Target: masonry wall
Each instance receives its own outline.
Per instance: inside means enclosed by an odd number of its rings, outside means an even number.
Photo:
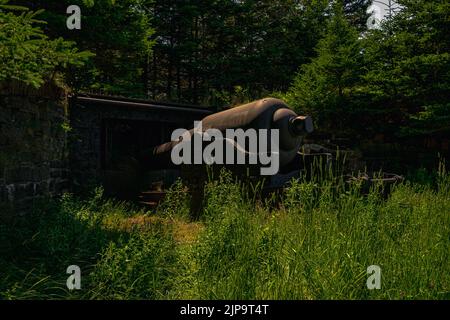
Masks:
[[[41,199],[59,194],[68,189],[68,165],[66,116],[68,103],[66,91],[54,84],[48,84],[37,90],[24,86],[19,83],[11,82],[0,84],[0,219],[8,218],[12,216],[24,215],[30,212],[30,208]]]
[[[69,98],[66,90],[54,84],[48,84],[37,90],[23,85],[17,82],[0,83],[0,220],[30,213],[32,207],[42,199],[59,195],[66,191],[79,191],[90,186],[90,182],[105,184],[113,178],[120,184],[124,184],[116,176],[118,172],[105,167],[105,141],[112,142],[105,134],[118,121],[137,121],[146,125],[149,138],[161,137],[160,143],[168,141],[170,135],[164,138],[161,131],[162,127],[169,132],[171,128],[186,127],[204,116],[204,112],[173,108],[163,109],[149,106],[133,107],[102,102],[88,103]]]

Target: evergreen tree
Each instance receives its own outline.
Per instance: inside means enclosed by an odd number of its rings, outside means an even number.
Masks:
[[[381,105],[388,105],[397,112],[398,117],[391,117],[391,121],[398,128],[394,133],[398,135],[425,134],[443,132],[448,132],[450,128],[450,40],[448,34],[450,27],[450,2],[441,0],[431,2],[422,0],[403,0],[398,2],[402,9],[399,13],[386,22],[381,30],[372,30],[367,40],[366,61],[369,71],[366,77],[367,83],[365,90],[368,94],[370,99]]]
[[[372,0],[344,0],[343,3],[344,7],[344,11],[351,24],[356,27],[358,31],[362,32],[366,30],[367,22],[370,16],[368,12],[368,7],[372,4]]]
[[[231,98],[236,92],[243,93],[250,98],[258,98],[274,90],[286,90],[292,80],[292,76],[301,64],[306,63],[314,53],[313,49],[323,32],[323,25],[326,19],[327,0],[247,0],[243,1],[225,0],[177,1],[155,0],[154,9],[155,16],[154,25],[156,29],[155,37],[156,41],[154,61],[152,72],[153,77],[152,94],[155,98],[178,99],[195,103],[202,102],[212,104],[230,103]]]
[[[62,71],[71,65],[80,67],[90,55],[88,52],[80,52],[74,47],[74,43],[58,38],[53,40],[49,39],[42,29],[44,22],[40,18],[42,11],[30,11],[26,7],[8,4],[8,0],[0,0],[0,81],[4,81],[17,80],[37,88],[41,86],[44,82],[51,80],[56,76],[58,71]]]
[[[291,105],[295,107],[299,112],[313,115],[316,122],[322,130],[337,130],[344,131],[354,107],[353,101],[357,95],[357,89],[362,73],[362,55],[358,32],[355,27],[351,26],[344,13],[341,3],[336,3],[332,9],[332,16],[326,27],[326,35],[319,42],[316,49],[317,55],[310,63],[301,67],[299,72],[295,78],[292,86],[285,97]]]
[[[154,31],[150,24],[151,16],[150,5],[151,1],[143,0],[123,0],[119,1],[109,0],[39,0],[32,1],[22,0],[15,0],[14,3],[26,6],[35,9],[45,9],[40,18],[47,22],[45,29],[50,38],[62,37],[68,40],[75,41],[78,48],[82,50],[88,50],[96,55],[82,68],[72,69],[68,75],[68,79],[74,89],[88,90],[92,89],[113,94],[144,97],[146,93],[146,69],[151,56],[152,42],[150,38]],[[81,30],[69,30],[66,26],[66,21],[68,17],[66,10],[69,5],[78,5],[81,9]]]

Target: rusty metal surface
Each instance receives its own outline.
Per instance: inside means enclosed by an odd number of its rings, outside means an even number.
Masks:
[[[228,129],[265,129],[269,130],[278,128],[280,136],[279,143],[280,165],[283,166],[292,161],[301,146],[302,142],[303,136],[313,131],[313,125],[311,117],[307,116],[299,116],[286,105],[282,100],[273,98],[266,98],[259,100],[223,111],[209,115],[202,119],[202,130],[217,129],[223,132]],[[163,155],[171,151],[180,141],[171,141],[154,148],[153,153],[156,156],[161,156],[161,161],[167,161],[168,157]],[[195,133],[192,128],[189,132],[191,136]]]

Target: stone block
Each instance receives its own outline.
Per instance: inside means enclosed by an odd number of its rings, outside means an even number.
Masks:
[[[32,180],[33,173],[31,167],[27,167],[17,166],[19,167],[7,168],[5,170],[5,180],[7,184],[16,183],[21,183]]]
[[[62,170],[63,169],[60,169],[50,168],[50,178],[57,178],[61,177],[62,173],[61,174]]]
[[[49,193],[49,185],[48,181],[45,180],[37,183],[35,183],[35,194],[36,196],[41,195],[48,195]]]
[[[35,190],[34,183],[29,182],[29,183],[20,184],[16,185],[15,192],[15,196],[14,196],[16,200],[34,196]]]

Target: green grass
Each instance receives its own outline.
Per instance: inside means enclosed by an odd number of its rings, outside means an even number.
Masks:
[[[440,172],[431,183],[406,182],[396,186],[388,198],[384,198],[381,186],[374,186],[367,196],[361,194],[359,185],[346,186],[342,181],[325,178],[308,181],[294,180],[284,194],[281,204],[258,200],[226,173],[206,186],[204,212],[199,222],[189,221],[186,197],[178,183],[169,195],[170,203],[165,203],[154,213],[137,209],[128,204],[104,200],[100,189],[84,202],[66,194],[62,199],[41,205],[29,216],[13,225],[0,224],[0,298],[5,299],[450,299],[450,175]],[[82,290],[69,291],[66,287],[66,268],[70,265],[80,265],[82,274]],[[380,265],[382,277],[380,290],[367,290],[367,267],[371,265]]]

